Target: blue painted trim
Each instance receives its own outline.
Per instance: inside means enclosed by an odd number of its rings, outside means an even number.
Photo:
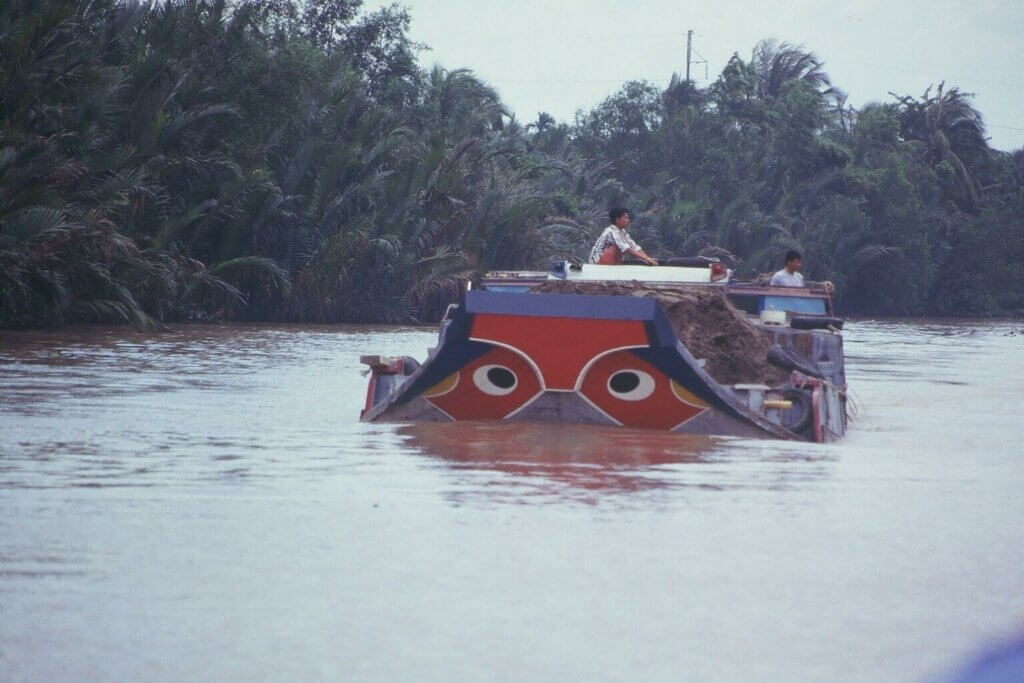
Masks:
[[[504,315],[621,320],[654,320],[656,313],[660,311],[654,298],[568,294],[531,294],[524,296],[497,292],[473,290],[465,293],[463,307],[466,313],[473,314],[480,313]]]
[[[490,284],[486,284],[479,291],[486,291],[502,293],[513,293],[518,294],[530,292],[531,287],[527,285]]]

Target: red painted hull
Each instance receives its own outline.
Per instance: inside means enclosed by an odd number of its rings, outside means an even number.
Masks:
[[[449,320],[444,322],[437,347],[421,366],[402,368],[377,360],[362,418],[367,421],[535,420],[603,424],[679,432],[826,441],[838,437],[825,411],[837,408],[827,400],[820,383],[807,387],[807,406],[816,412],[803,433],[792,431],[763,410],[754,409],[740,392],[717,384],[678,340],[655,299],[629,297],[469,292]],[[793,375],[795,380],[813,380]]]

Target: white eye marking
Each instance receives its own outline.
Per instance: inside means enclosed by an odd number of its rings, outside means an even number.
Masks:
[[[609,393],[616,398],[629,401],[638,401],[648,398],[655,390],[655,380],[649,373],[636,369],[624,369],[613,373],[609,379],[607,385]]]
[[[503,396],[512,393],[518,384],[518,379],[512,370],[502,365],[490,364],[476,369],[473,374],[473,381],[477,388],[487,394],[494,396]]]

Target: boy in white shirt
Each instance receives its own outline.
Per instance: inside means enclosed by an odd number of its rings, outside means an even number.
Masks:
[[[802,257],[800,253],[794,250],[789,250],[786,255],[785,260],[785,267],[773,275],[770,281],[770,286],[779,286],[804,287],[804,280],[802,275],[799,271],[802,266]]]

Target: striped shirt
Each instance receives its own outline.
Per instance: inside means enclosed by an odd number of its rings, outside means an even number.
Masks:
[[[590,254],[590,263],[597,263],[606,248],[613,244],[618,247],[624,255],[628,249],[640,250],[640,246],[623,230],[613,225],[609,225],[601,234],[594,245]]]

